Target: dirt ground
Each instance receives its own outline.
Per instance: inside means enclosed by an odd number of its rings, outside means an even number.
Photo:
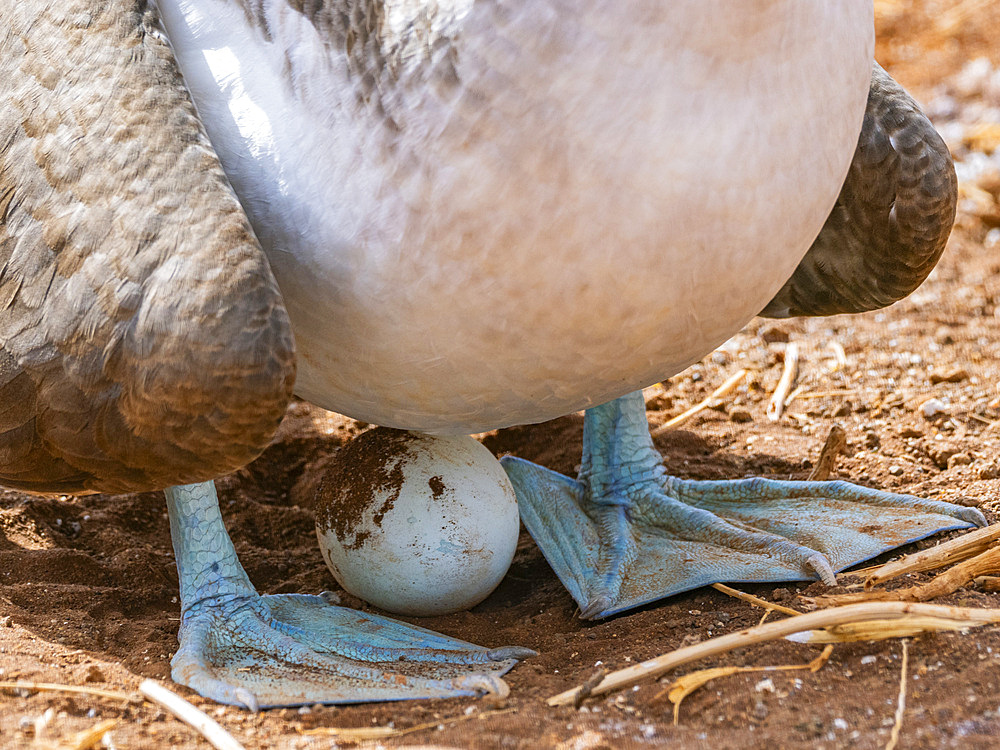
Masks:
[[[837,475],[870,486],[977,505],[995,520],[1000,506],[1000,206],[1000,151],[991,158],[1000,128],[1000,5],[990,0],[884,0],[877,2],[880,61],[929,108],[958,159],[964,199],[949,248],[930,280],[909,299],[885,311],[858,316],[783,322],[754,321],[727,345],[667,384],[647,391],[651,422],[657,426],[702,399],[739,367],[751,369],[750,382],[724,403],[656,439],[670,472],[692,478],[764,476],[805,478],[832,424],[842,424],[850,440]],[[512,569],[494,594],[470,612],[412,622],[488,646],[520,644],[540,652],[508,674],[512,694],[505,703],[469,699],[270,711],[257,714],[215,705],[169,683],[208,711],[248,748],[324,748],[338,746],[331,738],[303,733],[316,728],[429,725],[410,734],[361,744],[368,747],[555,748],[566,750],[668,746],[726,748],[882,748],[889,739],[900,681],[900,641],[839,645],[822,671],[738,675],[715,681],[685,700],[677,727],[656,682],[589,701],[580,709],[547,707],[543,699],[588,679],[599,665],[614,669],[759,622],[761,610],[711,589],[697,590],[607,621],[586,624],[528,536],[523,533]],[[0,493],[0,680],[25,680],[134,691],[143,677],[169,681],[169,658],[177,646],[178,591],[164,502],[160,494],[44,499]],[[310,505],[319,465],[365,426],[296,402],[273,445],[251,466],[219,482],[223,511],[243,563],[262,592],[315,592],[336,587],[318,551]],[[993,747],[1000,743],[1000,629],[988,627],[969,632],[914,638],[909,646],[908,697],[900,748]],[[74,747],[67,738],[105,718],[120,720],[109,736],[113,748],[208,747],[197,734],[155,707],[88,696],[0,691],[0,748]],[[496,455],[509,452],[573,475],[580,456],[582,416],[479,436]],[[783,641],[742,650],[671,673],[709,666],[797,664],[815,657],[817,648]],[[800,391],[776,425],[765,418],[766,401],[779,379],[785,339],[801,346]],[[798,594],[820,592],[820,583],[742,586],[765,599],[799,607]],[[946,598],[945,603],[1000,608],[1000,595],[968,588]],[[838,345],[847,359],[837,366]]]

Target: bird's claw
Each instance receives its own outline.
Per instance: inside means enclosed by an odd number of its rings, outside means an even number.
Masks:
[[[836,575],[827,557],[821,553],[817,552],[806,559],[805,564],[806,567],[813,570],[821,581],[828,586],[833,586],[837,585]]]

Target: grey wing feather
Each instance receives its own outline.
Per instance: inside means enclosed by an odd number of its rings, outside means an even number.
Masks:
[[[264,255],[200,125],[154,13],[142,0],[44,2],[32,0],[0,1],[0,484],[39,492],[134,491],[208,479],[241,466],[263,450],[281,418],[294,382],[294,346],[283,302]]]
[[[918,106],[882,68],[875,63],[862,131],[846,182],[822,230],[792,276],[760,314],[766,317],[812,316],[862,312],[884,307],[907,296],[922,283],[940,258],[954,222],[957,200],[957,180],[948,148]]]

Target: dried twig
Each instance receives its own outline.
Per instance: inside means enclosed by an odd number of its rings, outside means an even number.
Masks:
[[[135,703],[143,701],[138,695],[81,686],[52,683],[40,683],[25,681],[17,681],[13,682],[0,682],[0,689],[11,690],[23,690],[35,692],[59,692],[83,694]]]
[[[211,744],[219,750],[246,750],[243,746],[220,725],[202,711],[180,696],[152,680],[146,679],[139,686],[140,692],[151,701],[161,706],[176,717],[196,730]]]
[[[833,353],[836,364],[831,370],[833,372],[843,369],[847,366],[847,362],[846,353],[843,346],[837,340],[832,340],[828,343],[828,347]]]
[[[793,390],[788,395],[785,399],[783,405],[785,409],[801,394],[805,391],[806,386],[804,384],[798,386]]]
[[[583,702],[590,696],[592,691],[595,686],[601,683],[609,671],[603,667],[598,669],[585,681],[580,686],[580,688],[573,702],[574,708],[579,709]]]
[[[889,741],[886,746],[885,750],[895,750],[898,743],[900,733],[906,705],[906,686],[908,662],[908,644],[905,638],[902,642],[902,658],[899,689],[894,724],[892,728]]]
[[[804,614],[796,610],[777,604],[772,603],[748,593],[737,590],[720,583],[716,583],[711,586],[721,592],[733,597],[747,602],[755,606],[762,607],[769,611],[776,611],[791,616],[795,616]]]
[[[879,602],[850,605],[804,614],[711,639],[695,645],[679,649],[610,674],[592,690],[592,695],[600,695],[641,681],[655,678],[683,664],[724,653],[734,649],[820,628],[876,620],[894,621],[915,616],[941,622],[947,628],[969,628],[1000,621],[1000,609],[963,608],[938,605],[891,602]],[[573,688],[548,699],[548,705],[571,705],[579,689]]]
[[[105,734],[113,729],[120,722],[116,719],[108,719],[102,721],[90,728],[77,733],[67,741],[63,741],[63,746],[68,750],[90,750],[100,744]]]
[[[730,377],[710,395],[694,406],[669,420],[659,427],[650,432],[654,438],[680,425],[698,413],[712,406],[717,400],[734,390],[743,380],[747,374],[747,370],[741,369]]]
[[[55,717],[55,710],[50,706],[39,716],[32,722],[34,734],[34,740],[35,744],[45,744],[43,740],[49,726]]]
[[[984,528],[975,530],[929,549],[920,551],[871,569],[865,583],[865,588],[869,588],[904,574],[932,570],[970,558],[983,552],[991,547],[994,542],[1000,539],[1000,524],[995,524]]]
[[[1000,577],[996,576],[980,576],[975,579],[975,583],[984,591],[995,592],[1000,591]]]
[[[831,428],[816,464],[808,479],[812,481],[824,481],[829,478],[835,467],[837,458],[846,446],[846,433],[840,425],[834,424]]]
[[[799,349],[795,342],[790,342],[785,346],[783,371],[777,387],[770,400],[766,412],[769,421],[775,422],[779,420],[783,412],[785,403],[798,372]]]
[[[768,672],[802,670],[807,669],[815,673],[824,666],[833,650],[833,645],[825,646],[822,653],[807,664],[755,667],[739,667],[733,666],[705,669],[687,674],[676,680],[655,696],[654,700],[666,695],[674,707],[673,716],[673,722],[676,727],[679,720],[679,711],[682,701],[689,695],[712,680],[740,673],[757,672]]]
[[[954,620],[936,617],[912,616],[898,619],[874,619],[869,621],[850,623],[789,635],[786,640],[816,645],[823,644],[884,640],[909,637],[931,632],[958,631],[970,627],[967,620]],[[862,606],[856,604],[844,606]]]
[[[810,598],[808,601],[820,607],[835,606],[865,601],[928,601],[952,593],[982,575],[994,575],[1000,573],[1000,547],[994,547],[976,556],[956,564],[927,583],[892,591],[868,591],[853,593],[824,595]]]

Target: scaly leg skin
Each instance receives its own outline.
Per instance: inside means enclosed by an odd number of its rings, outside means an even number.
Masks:
[[[251,709],[319,703],[345,703],[477,695],[483,693],[507,694],[508,688],[500,676],[533,651],[517,647],[487,649],[394,620],[332,605],[329,595],[259,595],[241,565],[223,523],[213,482],[167,488],[166,493],[173,545],[178,566],[182,612],[178,651],[172,660],[172,679],[215,701]]]
[[[649,433],[642,393],[636,392],[585,412],[583,462],[577,481],[518,458],[504,457],[502,463],[516,489],[522,520],[548,561],[581,608],[581,616],[589,620],[605,617],[676,593],[717,582],[774,582],[818,578],[833,585],[834,573],[900,545],[943,530],[986,524],[979,510],[838,482],[783,481],[758,478],[727,481],[689,481],[668,476]]]

